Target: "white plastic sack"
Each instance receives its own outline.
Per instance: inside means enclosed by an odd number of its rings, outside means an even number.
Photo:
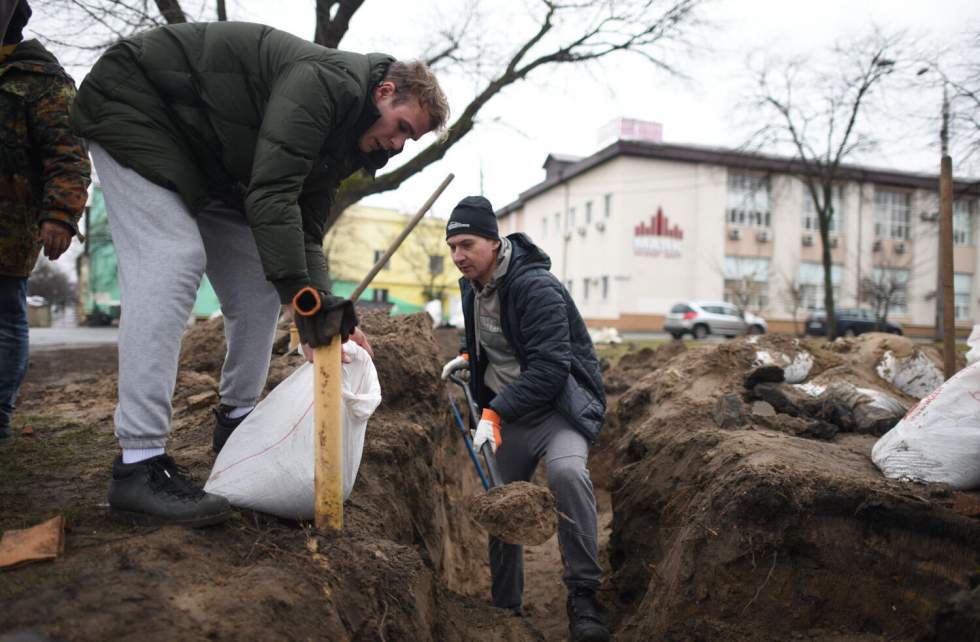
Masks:
[[[205,487],[205,491],[226,497],[231,504],[291,519],[311,519],[314,515],[314,482],[313,365],[306,362],[273,390],[231,435],[218,456]],[[355,481],[363,450],[367,421],[381,402],[381,392],[376,369],[366,351],[350,341],[343,345],[343,351],[351,357],[351,363],[342,364],[343,427],[344,437],[343,469],[343,493],[345,501],[349,496]]]
[[[904,480],[945,483],[956,489],[965,490],[980,488],[980,362],[967,367],[923,399],[892,429],[878,440],[872,451],[872,459],[886,477]]]
[[[967,340],[967,345],[971,348],[965,355],[967,363],[970,364],[974,363],[980,359],[980,324],[973,325],[973,328]]]
[[[877,366],[876,371],[881,378],[890,383],[898,390],[908,395],[921,399],[942,385],[944,376],[937,366],[924,354],[917,350],[909,357],[898,358],[891,350],[886,350]]]

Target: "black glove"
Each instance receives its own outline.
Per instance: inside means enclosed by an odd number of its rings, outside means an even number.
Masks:
[[[293,317],[302,342],[314,347],[329,345],[333,337],[340,334],[342,342],[346,341],[357,325],[357,320],[352,301],[331,295],[327,292],[309,287],[305,287],[296,294],[292,301]]]

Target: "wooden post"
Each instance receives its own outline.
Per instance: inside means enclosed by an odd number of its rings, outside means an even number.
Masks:
[[[942,297],[944,373],[947,379],[955,375],[955,344],[953,266],[952,212],[953,208],[952,171],[952,164],[950,155],[944,155],[941,160],[940,187],[940,223],[939,227],[940,237],[940,280],[943,290],[938,294]]]
[[[321,346],[314,349],[314,491],[315,495],[314,508],[315,527],[320,531],[339,532],[343,527],[343,437],[341,343],[340,337],[334,337],[329,346]],[[452,180],[454,174],[449,174],[359,285],[351,296],[351,300],[356,300]],[[294,308],[300,307],[294,300]],[[316,310],[307,310],[311,315]]]
[[[343,446],[341,367],[341,337],[334,337],[329,346],[321,346],[314,349],[314,431],[315,438],[314,455],[315,525],[318,530],[339,532],[343,527]]]

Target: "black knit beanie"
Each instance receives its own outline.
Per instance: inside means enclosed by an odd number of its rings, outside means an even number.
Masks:
[[[22,31],[28,22],[32,12],[27,0],[19,0],[11,16],[2,39],[2,44],[5,45],[20,43],[23,39]]]
[[[455,235],[462,234],[471,234],[481,236],[493,240],[500,240],[498,229],[498,223],[490,202],[482,196],[470,196],[461,200],[452,213],[446,228],[446,240]]]

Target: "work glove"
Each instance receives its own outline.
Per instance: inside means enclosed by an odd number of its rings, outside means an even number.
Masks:
[[[461,353],[460,355],[454,358],[445,364],[442,370],[441,379],[446,380],[453,373],[457,370],[467,368],[469,368],[469,358],[467,353]]]
[[[502,438],[500,430],[500,418],[498,414],[490,408],[483,409],[482,417],[473,435],[473,447],[476,452],[480,452],[484,443],[489,442],[494,453],[502,443]]]
[[[329,345],[334,336],[340,335],[342,343],[346,341],[357,325],[357,320],[352,301],[331,295],[325,291],[306,286],[296,294],[292,301],[293,317],[302,342],[314,347]]]

